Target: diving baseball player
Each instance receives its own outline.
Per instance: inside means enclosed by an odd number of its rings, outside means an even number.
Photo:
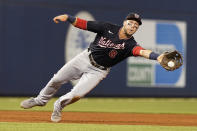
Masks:
[[[44,106],[52,97],[61,86],[63,84],[75,79],[80,79],[78,83],[74,86],[72,90],[66,94],[60,97],[54,104],[54,109],[50,119],[54,122],[59,122],[61,119],[61,112],[63,108],[70,104],[75,102],[86,95],[89,92],[102,80],[106,77],[110,70],[110,68],[128,57],[142,57],[153,60],[157,60],[161,65],[164,53],[160,55],[149,50],[143,48],[134,40],[133,34],[137,31],[139,27],[142,23],[139,15],[135,13],[129,13],[123,22],[122,26],[117,25],[105,22],[91,21],[87,21],[83,19],[74,17],[66,14],[57,16],[52,20],[56,23],[63,22],[67,21],[77,28],[93,32],[97,34],[94,40],[90,45],[88,49],[85,50],[63,66],[53,77],[43,89],[42,89],[37,97],[28,99],[21,102],[21,107],[25,109],[31,108],[35,106]]]

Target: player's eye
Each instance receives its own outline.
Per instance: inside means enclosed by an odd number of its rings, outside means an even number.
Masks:
[[[138,27],[139,27],[137,23],[132,22],[128,22],[127,20],[127,25],[133,28],[138,29]]]
[[[128,25],[131,26],[134,24],[132,23],[127,22]]]

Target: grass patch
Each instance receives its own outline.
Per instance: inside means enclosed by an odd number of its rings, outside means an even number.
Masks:
[[[165,98],[84,98],[79,101],[73,104],[66,107],[63,111],[67,111],[88,112],[115,112],[136,113],[172,113],[191,114],[197,114],[197,99],[195,98],[176,98],[178,99],[171,98],[173,99]],[[0,110],[25,110],[20,108],[20,102],[25,99],[27,99],[28,98],[6,97],[0,97]],[[53,109],[53,103],[58,98],[54,98],[44,107],[36,107],[28,110],[35,111],[52,111]]]
[[[192,127],[174,126],[151,126],[125,125],[108,125],[90,124],[68,124],[56,123],[58,124],[50,123],[16,123],[0,122],[0,129],[3,131],[64,131],[62,130],[69,131],[122,131],[120,130],[125,131],[196,131],[197,129],[197,127]]]

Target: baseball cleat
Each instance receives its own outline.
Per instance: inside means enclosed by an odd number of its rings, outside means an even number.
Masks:
[[[27,109],[31,108],[35,106],[44,106],[42,105],[37,103],[34,99],[35,98],[29,98],[29,99],[22,101],[20,105],[21,107],[22,108]]]
[[[61,113],[61,109],[60,100],[57,100],[54,104],[54,108],[53,112],[51,116],[51,121],[54,122],[59,122],[61,119],[61,115],[62,117]]]
[[[51,121],[54,122],[59,122],[61,119],[61,112],[57,111],[53,111],[52,115],[51,116]]]

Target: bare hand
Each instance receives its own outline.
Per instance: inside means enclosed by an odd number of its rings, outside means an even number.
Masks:
[[[68,15],[64,14],[65,15],[60,15],[53,18],[53,20],[55,23],[59,23],[60,21],[63,22],[67,21],[68,17]]]
[[[162,55],[158,56],[157,60],[160,64],[164,56],[164,54],[160,54]]]

